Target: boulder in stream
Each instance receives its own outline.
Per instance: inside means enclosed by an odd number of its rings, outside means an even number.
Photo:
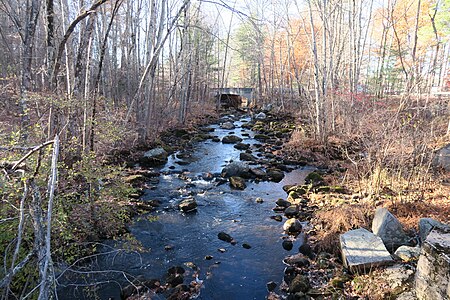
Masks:
[[[273,168],[268,170],[267,169],[267,174],[270,180],[274,182],[281,182],[284,177],[285,176],[283,171]]]
[[[300,221],[294,218],[293,218],[286,220],[283,226],[283,229],[286,233],[291,234],[298,234],[302,229],[302,225]]]
[[[250,169],[248,165],[244,163],[240,162],[232,162],[223,168],[221,174],[222,177],[226,178],[234,176],[237,176],[245,178],[250,178]]]
[[[144,153],[143,157],[139,160],[140,164],[145,167],[150,167],[162,165],[166,163],[167,162],[168,154],[162,147],[158,147],[153,149],[152,149]]]
[[[198,205],[194,198],[190,198],[188,199],[182,200],[179,204],[179,209],[184,212],[186,213],[189,212],[193,212],[197,210]]]
[[[235,135],[227,135],[222,138],[222,143],[227,144],[234,144],[242,142],[242,138],[239,137]]]
[[[244,179],[240,177],[236,176],[229,177],[230,187],[234,189],[243,190],[246,188],[246,184]]]
[[[229,121],[222,123],[220,126],[220,128],[228,130],[234,129],[235,127],[234,123],[230,121]]]
[[[228,234],[224,232],[219,232],[218,234],[218,238],[223,241],[230,243],[233,241],[233,238]]]

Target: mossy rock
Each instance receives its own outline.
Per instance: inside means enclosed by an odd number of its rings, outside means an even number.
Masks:
[[[257,134],[253,137],[257,140],[260,141],[265,141],[271,138],[270,137],[270,136],[263,134]]]
[[[126,183],[133,184],[137,184],[145,181],[146,180],[145,176],[144,176],[140,174],[133,174],[135,175],[130,175],[126,177],[123,178],[123,181]]]
[[[322,175],[315,171],[310,173],[306,176],[305,181],[307,183],[315,183],[323,181],[323,179]]]
[[[346,283],[351,280],[351,277],[348,275],[343,275],[339,276],[332,278],[330,282],[329,281],[329,285],[333,287],[333,288],[337,288],[341,289],[345,287],[345,283]]]

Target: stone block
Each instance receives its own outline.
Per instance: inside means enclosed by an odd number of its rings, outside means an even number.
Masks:
[[[431,231],[423,245],[420,257],[418,261],[415,282],[416,297],[420,300],[446,300],[450,299],[450,230],[446,231],[441,229],[436,228]]]
[[[377,236],[365,229],[361,228],[362,229],[351,230],[340,236],[341,251],[344,264],[352,273],[363,273],[368,272],[372,269],[377,266],[391,264],[393,260],[390,254],[387,250],[380,237]]]
[[[372,232],[381,238],[387,249],[389,251],[392,253],[399,247],[403,245],[408,245],[410,239],[405,233],[401,224],[396,217],[391,214],[387,209],[383,208],[379,208],[375,211],[375,215],[372,224]]]

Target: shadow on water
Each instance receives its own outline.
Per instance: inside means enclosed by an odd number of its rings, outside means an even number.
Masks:
[[[198,267],[199,279],[203,280],[203,286],[198,299],[263,299],[267,296],[266,282],[273,281],[280,283],[283,270],[282,259],[290,253],[282,249],[282,224],[269,217],[274,215],[272,209],[277,199],[287,197],[282,188],[285,184],[296,184],[303,183],[305,177],[312,169],[306,167],[289,172],[281,182],[248,182],[246,190],[241,191],[233,190],[226,184],[217,186],[215,182],[205,181],[200,176],[206,172],[219,173],[228,162],[239,160],[240,150],[235,149],[232,144],[219,143],[209,140],[200,143],[188,158],[182,157],[188,165],[179,165],[177,155],[172,155],[165,167],[161,171],[160,182],[155,190],[147,190],[144,196],[144,200],[158,199],[163,203],[158,210],[147,215],[139,216],[130,227],[130,232],[143,246],[147,251],[139,252],[116,252],[99,256],[95,261],[95,269],[101,271],[116,270],[95,275],[99,281],[110,281],[97,287],[97,292],[101,299],[120,299],[120,287],[127,284],[121,272],[137,276],[141,275],[148,279],[157,278],[164,280],[164,275],[171,266],[184,266],[189,262]],[[256,144],[251,131],[246,131],[249,135],[243,136],[240,126],[243,121],[236,121],[237,128],[232,130],[221,129],[215,125],[213,134],[222,137],[232,132],[244,139],[243,143]],[[185,214],[176,209],[177,203],[186,196],[193,196],[199,205],[197,212]],[[91,298],[72,288],[59,292],[59,299]],[[238,242],[235,246],[218,239],[217,234],[222,231],[228,233]],[[102,250],[106,252],[119,246],[113,241],[105,241],[106,246]],[[185,283],[193,279],[194,271],[186,266]],[[259,204],[255,201],[259,197],[265,201]],[[244,249],[243,243],[249,244],[252,248]],[[179,175],[182,171],[185,176],[181,180]],[[166,250],[165,246],[170,246],[172,250]]]

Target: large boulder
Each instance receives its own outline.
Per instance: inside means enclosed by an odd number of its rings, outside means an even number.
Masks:
[[[220,128],[230,130],[235,128],[235,126],[233,122],[229,121],[225,122],[220,125]]]
[[[438,221],[431,218],[421,218],[419,221],[419,235],[421,242],[425,241],[429,233],[435,228],[437,228],[443,230],[450,229],[450,226],[442,223]]]
[[[247,164],[240,162],[232,162],[223,168],[221,175],[222,177],[226,178],[234,176],[238,176],[240,177],[247,178],[251,177],[250,170],[249,166]]]
[[[222,138],[222,143],[227,144],[234,144],[242,142],[242,138],[239,137],[234,135],[227,135]]]
[[[386,247],[390,252],[394,252],[400,246],[409,244],[410,239],[405,233],[401,224],[396,217],[391,214],[387,209],[383,208],[379,208],[375,211],[375,215],[372,224],[372,232],[376,235],[380,237],[384,243]]]
[[[285,176],[283,171],[280,170],[275,168],[272,168],[267,170],[267,176],[268,176],[270,181],[277,182],[279,182],[283,180],[284,176]]]
[[[446,300],[450,299],[450,231],[446,231],[439,229],[433,229],[428,236],[423,245],[420,257],[417,266],[415,282],[415,287],[417,298],[427,300]]]
[[[150,167],[162,165],[166,163],[167,162],[168,154],[162,147],[158,147],[153,149],[152,149],[144,153],[143,157],[139,161],[142,166],[146,167]]]
[[[380,237],[377,236],[365,229],[361,228],[360,229],[352,230],[345,233],[340,236],[340,243],[342,256],[344,264],[350,271],[358,273],[360,272],[364,273],[370,271],[373,267],[383,265],[390,264],[393,260],[390,254],[387,250]]]
[[[447,171],[450,171],[450,144],[448,144],[436,152],[436,154],[435,158],[433,162],[434,166],[442,168]]]

